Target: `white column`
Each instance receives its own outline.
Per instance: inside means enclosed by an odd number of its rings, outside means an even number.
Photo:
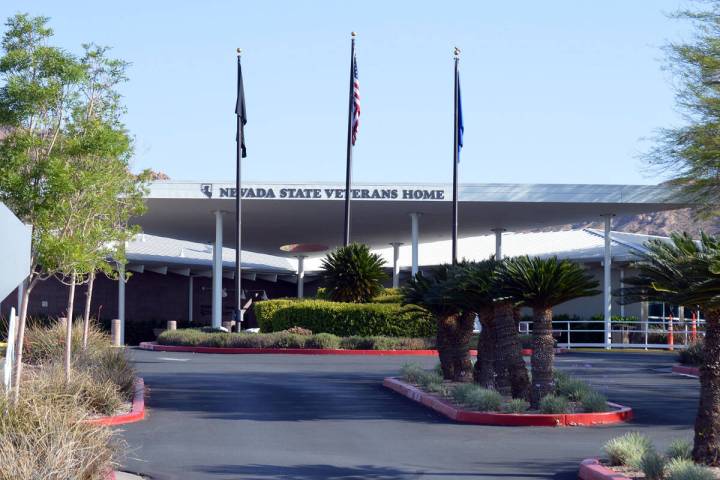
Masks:
[[[212,289],[212,327],[217,328],[222,327],[222,259],[223,237],[223,211],[215,211],[215,241],[213,247]]]
[[[620,289],[624,288],[624,268],[620,267],[619,273],[620,277]],[[620,308],[620,315],[621,317],[625,317],[625,307],[624,303],[621,297]]]
[[[502,228],[496,228],[491,230],[495,233],[495,260],[499,261],[503,259],[502,250],[502,233],[506,230]]]
[[[189,277],[188,300],[188,322],[193,322],[193,304],[194,282],[194,278],[191,274]]]
[[[393,242],[389,244],[393,247],[393,267],[392,288],[399,288],[399,276],[400,272],[399,265],[399,247],[403,244],[400,242]]]
[[[411,272],[413,276],[417,274],[418,270],[418,250],[419,228],[419,217],[422,215],[419,213],[411,213],[411,227],[412,249],[412,263]]]
[[[611,222],[613,214],[603,215],[604,219],[604,264],[603,287],[604,332],[605,334],[605,349],[611,349],[611,315],[612,303],[611,264],[612,260],[611,239]]]
[[[304,259],[307,257],[304,255],[298,255],[297,258],[298,262],[297,273],[297,298],[304,298]]]
[[[118,267],[118,318],[120,322],[120,345],[125,345],[125,283],[126,285],[125,276],[125,268],[124,264],[119,264]]]

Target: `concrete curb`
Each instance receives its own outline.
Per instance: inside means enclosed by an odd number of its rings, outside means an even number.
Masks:
[[[672,365],[672,373],[677,374],[684,375],[696,378],[699,378],[700,373],[699,368],[700,367],[681,365]]]
[[[98,425],[110,426],[126,424],[142,421],[145,417],[145,407],[144,396],[145,392],[144,381],[142,378],[137,378],[135,382],[135,387],[131,410],[130,413],[113,416],[106,416],[87,420],[88,423]]]
[[[315,349],[293,348],[250,348],[187,346],[160,345],[155,342],[141,342],[138,347],[142,350],[172,352],[197,353],[224,354],[285,354],[308,355],[354,355],[377,356],[438,356],[437,350],[358,350],[336,349]],[[522,349],[522,356],[529,356],[533,353],[531,349]],[[566,353],[567,349],[555,349],[556,354]],[[470,350],[470,356],[477,356],[477,350]]]
[[[612,407],[617,409],[613,411],[597,413],[549,414],[519,414],[480,412],[465,410],[458,408],[446,400],[438,396],[427,393],[414,386],[393,377],[384,378],[383,386],[394,391],[443,415],[457,422],[481,425],[506,426],[544,426],[548,427],[565,426],[590,426],[619,423],[628,421],[632,419],[632,409],[618,404],[607,402]]]
[[[596,459],[586,459],[581,462],[578,474],[578,479],[583,480],[631,480],[623,474],[615,472],[605,467]]]

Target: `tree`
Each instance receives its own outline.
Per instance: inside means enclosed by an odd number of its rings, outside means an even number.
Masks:
[[[465,382],[472,381],[472,365],[469,354],[469,344],[472,334],[474,319],[474,312],[462,309],[455,298],[456,281],[455,276],[459,272],[458,267],[449,265],[442,265],[414,275],[402,290],[405,303],[419,305],[432,313],[435,317],[437,325],[437,347],[444,378],[449,380]]]
[[[671,235],[671,241],[652,240],[645,245],[646,251],[641,253],[642,259],[634,265],[638,272],[635,276],[625,279],[626,287],[618,290],[624,303],[634,303],[640,301],[651,301],[668,302],[679,305],[700,305],[705,315],[706,329],[703,351],[704,360],[700,368],[700,399],[695,424],[693,459],[697,462],[720,467],[720,240],[703,234],[697,243],[687,233],[679,234]]]
[[[698,212],[708,215],[716,215],[720,190],[720,0],[710,0],[701,2],[705,7],[698,10],[683,10],[676,13],[673,17],[691,21],[697,34],[690,41],[670,44],[666,49],[669,70],[675,75],[677,105],[684,115],[685,125],[672,128],[661,129],[656,139],[656,144],[647,155],[647,162],[662,172],[671,174],[674,183],[681,186],[691,201],[696,202],[703,207]]]
[[[69,348],[75,285],[104,262],[108,253],[116,250],[132,231],[124,228],[130,215],[136,214],[142,198],[144,176],[136,177],[129,172],[130,139],[119,119],[122,111],[115,85],[124,78],[125,63],[105,58],[105,49],[86,45],[82,60],[48,43],[53,31],[47,27],[48,18],[19,14],[9,19],[2,43],[3,55],[0,59],[0,123],[8,134],[0,142],[0,198],[26,223],[33,224],[32,269],[26,283],[19,318],[15,380],[15,395],[17,399],[22,369],[22,353],[29,295],[39,280],[55,275],[69,283],[67,348]],[[66,351],[66,367],[69,375],[69,356]]]
[[[498,277],[503,293],[522,305],[532,308],[533,314],[533,351],[531,359],[531,374],[532,378],[531,401],[535,407],[543,397],[554,392],[553,370],[554,354],[554,340],[552,332],[553,307],[576,298],[598,295],[598,282],[579,265],[567,260],[560,260],[556,257],[543,258],[524,256],[509,258],[503,263],[498,272]]]
[[[369,302],[372,298],[380,293],[383,287],[382,282],[388,278],[383,269],[385,262],[379,255],[371,253],[367,245],[353,243],[329,253],[322,262],[321,267],[323,274],[323,282],[328,296],[332,301],[359,303]]]

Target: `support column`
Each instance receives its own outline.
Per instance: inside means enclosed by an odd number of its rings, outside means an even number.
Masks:
[[[419,218],[421,215],[421,213],[411,213],[411,228],[412,250],[412,261],[411,272],[413,276],[417,274],[418,270],[418,253],[419,225]]]
[[[119,331],[119,343],[121,346],[125,344],[125,283],[126,285],[125,276],[125,268],[124,264],[118,264],[118,309]]]
[[[392,288],[399,288],[399,276],[400,272],[399,265],[399,247],[403,244],[400,242],[393,242],[389,244],[393,247],[393,265]]]
[[[222,260],[223,238],[223,211],[214,211],[215,219],[215,241],[213,247],[212,287],[212,328],[220,328],[222,325]]]
[[[193,304],[194,282],[194,278],[191,274],[189,277],[188,300],[188,322],[193,323]]]
[[[612,214],[607,214],[602,216],[604,217],[604,263],[603,286],[603,297],[605,348],[610,350],[611,346],[611,317],[612,303],[611,264],[612,260],[611,239]]]
[[[647,350],[648,336],[648,330],[649,302],[643,300],[640,304],[640,319],[643,336],[644,341],[645,345],[645,350]]]
[[[491,230],[495,233],[495,261],[501,261],[503,257],[502,252],[502,233],[506,231],[502,228],[496,228]]]
[[[297,273],[297,298],[304,298],[304,259],[307,257],[304,255],[298,255],[297,258],[298,262]]]
[[[624,287],[624,268],[620,267],[619,273],[620,277],[620,289],[622,290]],[[622,296],[620,299],[620,316],[624,318],[625,316],[625,307],[624,302]]]

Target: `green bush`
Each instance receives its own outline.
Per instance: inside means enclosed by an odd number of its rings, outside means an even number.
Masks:
[[[715,480],[716,478],[715,474],[710,470],[703,466],[695,464],[692,461],[684,459],[672,459],[667,463],[665,480]]]
[[[621,465],[639,468],[641,464],[642,457],[649,451],[653,449],[652,443],[649,438],[637,432],[630,432],[610,440],[604,445],[604,450],[611,464],[616,466]]]
[[[692,460],[693,443],[685,439],[677,439],[673,440],[666,451],[666,455],[668,459],[681,459]]]
[[[340,337],[331,334],[325,333],[318,334],[306,337],[304,348],[329,349],[336,349],[340,348]]]
[[[565,396],[572,401],[581,401],[583,397],[589,394],[593,390],[586,382],[566,374],[555,374],[556,392],[559,395]]]
[[[275,309],[270,322],[266,320],[267,310],[261,313],[265,320],[258,320],[263,332],[278,331],[297,326],[309,329],[315,332],[330,333],[341,336],[378,336],[432,337],[435,333],[435,323],[433,317],[425,310],[413,305],[402,306],[397,304],[360,304],[333,302],[317,300],[307,300],[298,302],[289,302]],[[258,306],[262,304],[268,302],[259,302]]]
[[[450,394],[453,400],[457,403],[463,405],[469,405],[471,397],[475,391],[481,389],[477,385],[470,383],[466,383],[457,385],[451,389]]]
[[[503,398],[497,391],[481,388],[477,388],[468,392],[466,399],[466,404],[470,407],[476,410],[490,412],[500,411],[502,406]]]
[[[382,283],[387,277],[383,268],[386,262],[380,255],[372,253],[367,245],[356,243],[352,243],[338,248],[328,254],[323,260],[321,265],[323,286],[325,287],[327,296],[334,301],[343,302],[364,303],[368,302],[383,290]]]
[[[567,413],[569,410],[569,403],[567,397],[552,395],[552,394],[544,397],[540,400],[539,407],[540,412],[544,414],[552,414]]]
[[[253,309],[260,331],[265,333],[274,331],[272,327],[272,319],[274,315],[278,310],[290,305],[299,301],[304,301],[301,299],[282,298],[284,299],[277,299],[260,301],[253,304]],[[294,326],[295,325],[291,325],[287,328]]]
[[[528,402],[522,399],[512,399],[507,401],[507,402],[503,407],[503,412],[508,413],[524,413],[529,409],[530,405]]]
[[[405,363],[401,368],[401,377],[407,382],[415,384],[419,384],[420,378],[426,373],[422,366],[416,363]]]
[[[694,366],[698,366],[702,365],[704,357],[703,350],[703,341],[698,341],[692,343],[685,349],[678,351],[678,359],[681,364]]]
[[[644,473],[646,480],[663,480],[665,467],[665,459],[653,449],[649,449],[641,458],[639,468]]]
[[[584,412],[591,413],[605,412],[609,410],[606,397],[600,393],[595,391],[589,391],[584,393],[580,400],[582,407]]]

